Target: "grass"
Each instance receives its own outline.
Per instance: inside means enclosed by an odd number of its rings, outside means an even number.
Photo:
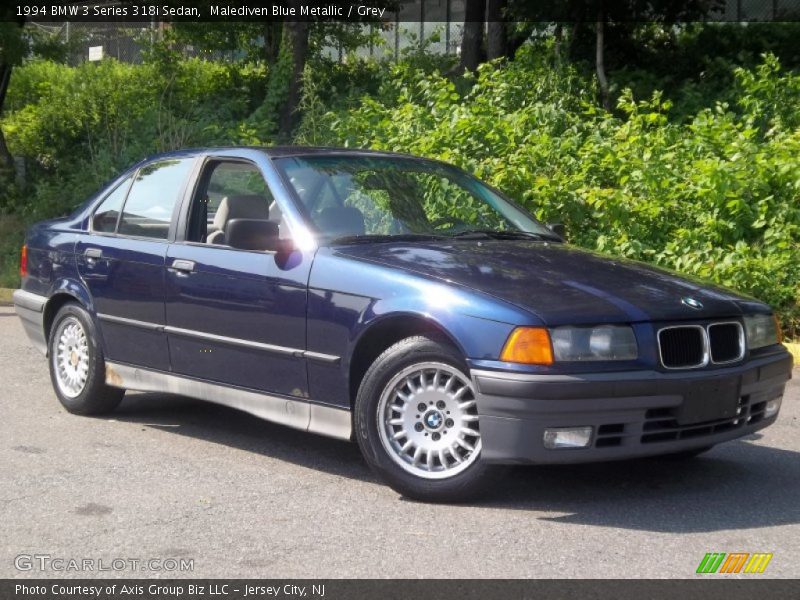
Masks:
[[[17,288],[19,284],[19,252],[23,241],[25,226],[19,217],[12,215],[0,214],[0,288]]]
[[[784,344],[789,351],[794,357],[794,365],[796,366],[800,365],[800,343],[796,342],[784,342]]]

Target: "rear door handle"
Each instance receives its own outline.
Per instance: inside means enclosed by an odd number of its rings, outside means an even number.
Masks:
[[[103,253],[100,248],[87,248],[84,253],[84,255],[89,265],[94,265],[98,260],[102,258]]]
[[[193,272],[195,268],[195,263],[192,261],[180,259],[177,259],[172,262],[170,269],[181,274],[187,274]]]

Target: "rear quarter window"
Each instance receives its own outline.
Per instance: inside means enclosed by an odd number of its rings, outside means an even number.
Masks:
[[[100,204],[95,211],[92,220],[92,230],[96,232],[112,233],[116,231],[116,227],[125,197],[133,177],[132,176],[127,178],[110,193],[106,197]]]

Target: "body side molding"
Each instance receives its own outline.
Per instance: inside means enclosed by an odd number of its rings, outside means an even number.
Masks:
[[[210,340],[226,344],[260,350],[268,352],[287,355],[334,364],[340,362],[340,357],[301,349],[274,345],[265,343],[213,334],[131,319],[106,314],[98,313],[99,320],[140,328],[159,331],[175,335]]]

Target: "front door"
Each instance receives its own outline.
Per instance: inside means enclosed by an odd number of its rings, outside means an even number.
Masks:
[[[204,166],[188,213],[185,240],[169,245],[166,258],[166,328],[173,370],[176,374],[250,389],[303,398],[307,397],[307,380],[305,363],[307,283],[313,255],[295,250],[289,259],[273,248],[277,241],[288,236],[275,202],[257,166],[247,161],[228,159],[210,159]]]

